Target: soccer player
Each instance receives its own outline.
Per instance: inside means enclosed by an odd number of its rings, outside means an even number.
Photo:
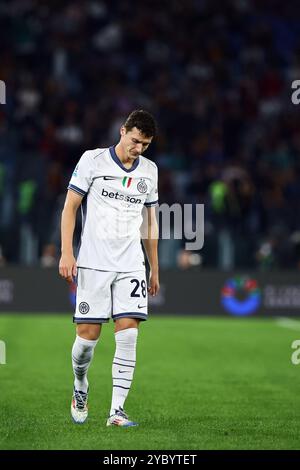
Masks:
[[[73,320],[77,325],[76,330],[77,335],[72,350],[72,362],[75,379],[71,408],[71,414],[75,423],[82,423],[87,419],[88,411],[87,403],[89,387],[87,374],[101,330],[102,323],[107,323],[111,317],[115,323],[115,340],[116,346],[112,369],[113,386],[111,407],[106,426],[137,426],[136,422],[130,420],[124,410],[124,404],[132,383],[136,361],[136,348],[139,322],[147,319],[147,293],[153,296],[157,295],[159,288],[158,255],[157,251],[158,231],[155,208],[158,203],[158,173],[156,164],[141,155],[148,147],[156,133],[156,124],[152,115],[143,110],[134,110],[120,129],[120,139],[118,145],[106,148],[84,151],[74,171],[69,184],[61,222],[62,252],[59,267],[60,275],[71,283],[73,277],[77,277],[77,289],[76,308]],[[82,213],[82,226],[81,241],[76,261],[73,252],[73,237],[76,213],[80,205]],[[145,263],[141,243],[141,227],[146,219],[145,235],[142,239],[150,267],[149,287],[147,287],[145,272]]]

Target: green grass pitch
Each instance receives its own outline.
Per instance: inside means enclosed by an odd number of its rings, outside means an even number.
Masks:
[[[179,317],[153,317],[140,328],[137,363],[133,385],[125,406],[129,416],[141,424],[136,428],[106,428],[105,424],[111,398],[111,364],[114,352],[113,324],[104,325],[89,373],[90,390],[88,422],[83,425],[74,425],[70,417],[70,406],[73,378],[70,355],[74,336],[74,328],[68,315],[0,315],[0,339],[6,342],[7,363],[0,366],[1,411],[0,430],[0,449],[103,449],[108,450],[163,449],[176,450],[229,449],[300,449],[300,366],[291,364],[292,342],[300,337],[300,332],[282,328],[272,319],[245,319],[183,316]]]

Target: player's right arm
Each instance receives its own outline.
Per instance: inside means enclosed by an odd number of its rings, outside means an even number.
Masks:
[[[73,252],[73,238],[76,220],[76,214],[78,209],[82,202],[83,196],[71,190],[69,190],[66,197],[61,219],[61,256],[59,264],[59,274],[69,282],[72,282],[73,276],[75,277],[77,273],[76,261]]]

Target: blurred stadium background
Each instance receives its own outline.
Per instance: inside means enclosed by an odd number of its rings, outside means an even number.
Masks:
[[[0,79],[6,83],[6,103],[0,106],[0,339],[7,344],[7,365],[0,366],[1,390],[5,412],[0,435],[0,448],[193,448],[300,448],[299,370],[291,362],[291,343],[300,336],[300,322],[295,317],[300,316],[300,125],[300,107],[291,103],[292,82],[300,78],[300,9],[298,1],[236,0],[103,1],[97,0],[67,1],[12,0],[0,3]],[[142,107],[153,113],[159,124],[159,135],[145,155],[159,165],[159,202],[205,204],[205,243],[199,253],[185,250],[185,240],[161,240],[159,246],[162,287],[160,295],[150,303],[153,320],[143,327],[139,347],[147,367],[141,361],[139,377],[128,401],[132,413],[147,417],[145,430],[120,440],[103,427],[110,394],[109,362],[112,356],[113,339],[103,341],[90,371],[99,393],[97,407],[105,401],[99,434],[96,410],[89,423],[89,441],[69,423],[68,410],[72,377],[69,355],[74,333],[71,321],[75,290],[59,279],[57,269],[60,246],[59,222],[67,185],[77,160],[86,149],[109,146],[117,142],[119,127],[131,110]],[[161,356],[165,361],[153,376],[146,375],[153,362],[159,365]],[[52,340],[55,339],[56,368],[51,369]],[[77,236],[81,233],[78,219]],[[54,420],[55,409],[60,417]]]

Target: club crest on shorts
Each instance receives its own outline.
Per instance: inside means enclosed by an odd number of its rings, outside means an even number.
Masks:
[[[139,192],[143,194],[146,193],[147,189],[147,185],[144,179],[141,179],[137,185],[137,188]]]
[[[88,313],[90,309],[89,304],[86,302],[81,302],[79,305],[79,312],[84,315]]]

